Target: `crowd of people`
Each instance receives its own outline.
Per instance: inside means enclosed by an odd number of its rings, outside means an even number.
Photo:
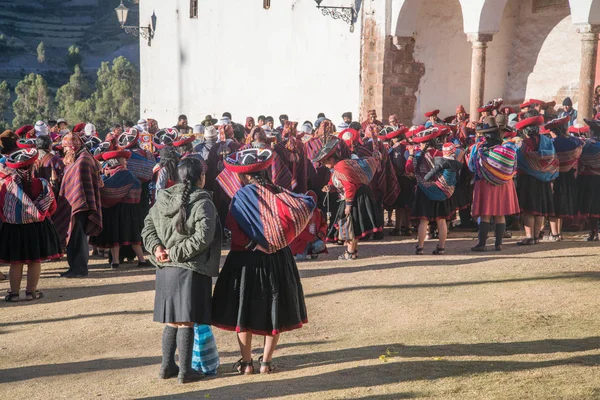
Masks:
[[[281,114],[277,128],[273,117],[247,117],[244,124],[235,123],[227,112],[218,120],[209,116],[192,128],[183,114],[172,128],[160,129],[157,120],[143,119],[124,130],[120,124],[101,139],[92,123],[78,123],[71,130],[66,120],[42,122],[1,133],[0,186],[0,262],[10,264],[8,302],[19,302],[24,264],[27,268],[26,301],[44,297],[38,286],[42,262],[66,256],[69,269],[60,275],[66,278],[87,277],[90,253],[107,256],[112,269],[137,257],[139,266],[157,266],[154,321],[164,323],[161,379],[176,377],[183,383],[200,379],[202,374],[193,368],[194,327],[210,325],[237,332],[241,357],[235,368],[242,374],[255,373],[251,354],[253,334],[265,336],[264,354],[259,361],[261,374],[273,372],[272,358],[280,333],[301,327],[308,319],[296,262],[311,260],[328,251],[327,242],[346,246],[338,260],[357,260],[360,240],[382,240],[386,224],[391,236],[417,236],[416,255],[423,255],[426,239],[438,238],[433,255],[444,255],[450,222],[458,219],[462,227],[478,230],[478,242],[471,251],[487,251],[488,235],[494,233],[494,251],[502,251],[504,237],[511,236],[506,224],[523,223],[526,237],[517,245],[535,245],[543,238],[560,242],[565,220],[588,223],[590,241],[597,241],[600,206],[600,122],[586,119],[584,128],[576,125],[577,113],[568,97],[557,114],[553,104],[532,99],[513,109],[497,98],[479,108],[480,118],[471,121],[463,106],[457,107],[455,115],[442,120],[438,109],[426,113],[422,125],[403,126],[393,114],[384,125],[372,109],[363,122],[353,121],[352,113],[344,113],[338,126],[321,113],[316,121],[294,122]],[[231,249],[221,271],[219,267],[222,244],[230,244]],[[543,234],[547,220],[550,226],[548,235]],[[175,361],[175,350],[179,349],[179,366]],[[213,294],[212,277],[218,277]]]

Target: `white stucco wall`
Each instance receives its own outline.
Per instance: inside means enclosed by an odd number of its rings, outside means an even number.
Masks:
[[[322,15],[311,0],[272,1],[270,10],[263,9],[261,1],[237,0],[199,0],[199,19],[189,19],[189,0],[145,0],[140,2],[140,21],[143,25],[154,11],[157,17],[157,31],[151,47],[141,44],[141,108],[143,116],[156,118],[161,126],[173,125],[179,113],[186,113],[191,123],[199,123],[207,113],[218,117],[225,111],[231,111],[234,121],[243,123],[246,116],[271,115],[276,119],[279,114],[286,113],[295,121],[314,120],[318,112],[324,112],[335,121],[340,121],[342,112],[351,111],[357,114],[360,106],[360,17],[356,24],[354,33],[350,33],[348,24]],[[354,3],[344,0],[345,6]]]
[[[560,103],[564,94],[573,95],[578,90],[581,59],[581,39],[571,22],[570,10],[566,8],[556,9],[549,9],[533,14],[531,0],[523,0],[520,4],[518,21],[515,28],[515,35],[509,71],[510,75],[506,83],[505,97],[514,104],[518,103],[524,99],[534,98],[546,101],[556,100]]]

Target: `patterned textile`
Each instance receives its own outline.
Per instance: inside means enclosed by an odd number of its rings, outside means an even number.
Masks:
[[[575,168],[576,169],[578,165],[579,160],[582,154],[583,149],[582,145],[576,148],[569,151],[557,151],[557,155],[559,162],[559,172],[563,173]]]
[[[580,159],[580,175],[600,175],[600,143],[595,140],[597,139],[590,139],[585,143]]]
[[[134,176],[132,172],[122,166],[118,166],[113,168],[106,168],[105,173],[102,177],[104,185],[100,190],[102,203],[102,207],[109,208],[121,203],[132,204],[139,204],[141,197],[141,182]]]
[[[424,178],[427,173],[435,167],[434,157],[428,151],[424,152],[420,151],[415,155],[415,161],[416,165],[415,170],[415,174],[419,187],[431,201],[443,201],[450,198],[453,195],[457,181],[457,173],[449,170],[443,170],[443,174],[436,174],[432,180],[426,181]]]
[[[334,168],[336,178],[343,182],[344,181],[356,184],[369,184],[373,178],[379,167],[379,161],[373,157],[369,157],[367,158],[363,158],[356,160],[343,160],[337,163]]]
[[[100,189],[102,182],[96,160],[85,150],[79,156],[74,163],[66,167],[64,176],[58,198],[57,211],[53,219],[56,228],[62,240],[68,243],[72,230],[76,215],[83,212],[87,213],[87,219],[84,229],[87,236],[96,236],[102,231],[102,216],[100,194]]]
[[[143,154],[147,152],[141,149],[137,149],[130,152],[132,153],[131,157],[127,161],[127,169],[138,179],[142,182],[147,182],[152,180],[153,174],[153,169],[156,164],[156,160],[151,155]]]
[[[477,179],[484,180],[492,185],[497,186],[503,185],[512,180],[516,172],[516,150],[513,145],[509,143],[491,148],[485,148],[481,142],[472,146],[471,153],[469,160],[469,169],[476,174]]]
[[[524,142],[517,152],[518,167],[519,171],[532,176],[544,182],[550,182],[557,178],[559,171],[559,163],[554,146],[551,140],[544,135],[539,135],[540,142],[537,150],[533,150]]]
[[[4,204],[2,209],[0,209],[0,219],[4,222],[12,224],[27,224],[44,221],[49,215],[49,210],[54,202],[54,194],[46,180],[40,179],[42,186],[42,191],[35,199],[31,199],[24,192],[22,186],[22,181],[20,176],[0,163],[0,195],[4,200]]]
[[[288,246],[304,229],[309,222],[316,205],[312,197],[293,193],[287,190],[271,185],[265,186],[250,184],[238,191],[232,199],[230,212],[246,235],[252,240],[271,252],[280,250]]]
[[[192,364],[192,368],[197,371],[209,376],[216,375],[220,362],[216,341],[211,328],[209,325],[194,324],[194,340]]]

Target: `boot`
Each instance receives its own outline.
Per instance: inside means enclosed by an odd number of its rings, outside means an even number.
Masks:
[[[497,223],[495,229],[495,250],[498,251],[502,251],[502,245],[505,232],[506,228],[506,223],[500,224]]]
[[[168,379],[177,376],[179,372],[179,368],[175,362],[175,354],[177,346],[176,341],[178,329],[168,325],[165,325],[162,340],[162,349],[163,355],[161,367],[159,375],[159,379]]]
[[[490,223],[488,222],[484,222],[482,221],[479,226],[478,234],[478,238],[479,242],[478,243],[475,247],[471,248],[471,251],[478,252],[483,252],[487,251],[486,244],[486,243],[490,229]]]
[[[194,339],[194,328],[179,328],[177,334],[177,346],[179,354],[180,367],[178,377],[179,383],[181,384],[199,381],[203,378],[202,374],[192,368],[192,363]]]

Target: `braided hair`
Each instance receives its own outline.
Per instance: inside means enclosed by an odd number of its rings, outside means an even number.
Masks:
[[[194,188],[195,183],[198,181],[205,172],[205,170],[203,162],[196,158],[186,158],[179,163],[177,169],[179,180],[184,186],[181,202],[175,228],[179,234],[186,235],[188,234],[186,223],[188,216],[188,206],[190,195]]]
[[[161,168],[164,168],[167,174],[167,179],[172,180],[176,180],[177,174],[177,166],[180,160],[180,156],[174,148],[170,146],[167,146],[160,150],[160,160],[159,164]]]

